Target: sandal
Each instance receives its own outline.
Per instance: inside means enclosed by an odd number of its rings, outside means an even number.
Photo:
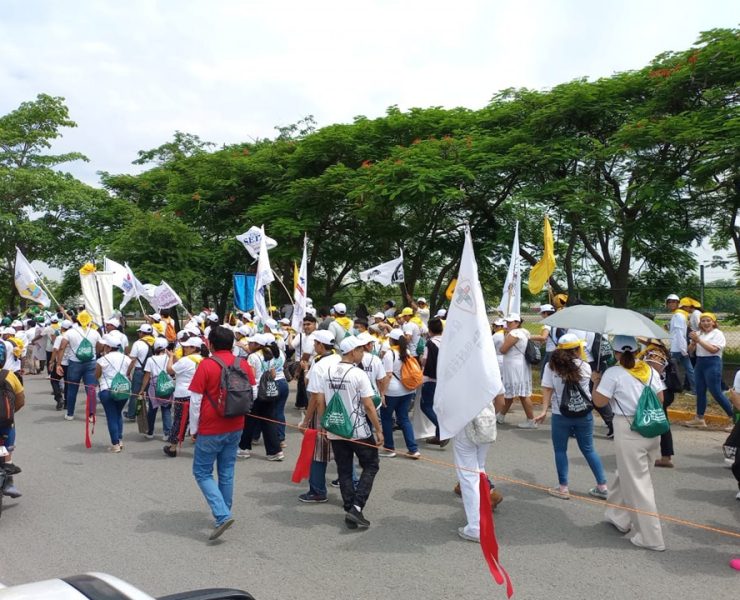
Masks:
[[[570,499],[569,491],[563,491],[559,488],[548,488],[548,494],[558,498],[566,500]]]

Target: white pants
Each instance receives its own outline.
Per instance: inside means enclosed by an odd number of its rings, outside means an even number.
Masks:
[[[454,460],[457,467],[457,474],[460,485],[467,521],[464,532],[472,536],[480,537],[480,483],[479,472],[485,472],[485,460],[490,444],[478,445],[469,440],[464,430],[456,435],[453,440]]]
[[[660,437],[646,438],[631,430],[628,420],[619,414],[614,417],[614,440],[617,469],[614,480],[610,483],[607,503],[627,506],[642,511],[656,513],[657,511],[650,469],[660,453]],[[655,517],[618,508],[608,507],[605,513],[606,518],[622,530],[631,530],[627,537],[634,538],[639,545],[659,549],[665,548],[660,520]]]

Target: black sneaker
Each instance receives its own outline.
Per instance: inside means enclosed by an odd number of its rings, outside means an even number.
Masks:
[[[358,529],[358,524],[351,520],[347,517],[345,517],[345,524],[347,528],[351,530],[355,530]]]
[[[370,522],[366,519],[361,511],[352,506],[345,514],[345,518],[352,521],[358,525],[356,526],[363,528],[367,528],[370,526]]]
[[[5,463],[1,465],[7,475],[14,475],[18,474],[22,472],[21,468],[13,463]]]
[[[325,496],[320,496],[309,492],[299,495],[298,499],[302,502],[307,503],[326,503],[329,499]]]
[[[56,403],[56,409],[57,411],[61,411],[63,408],[63,404],[64,404],[62,400],[57,400]]]
[[[172,447],[168,444],[163,447],[163,451],[167,456],[172,457],[176,457],[177,455],[177,451],[176,449],[172,449]]]
[[[331,481],[330,484],[332,487],[339,488],[340,486],[339,480],[338,478],[336,479]]]

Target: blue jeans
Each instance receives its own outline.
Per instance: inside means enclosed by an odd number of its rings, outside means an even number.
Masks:
[[[722,359],[718,356],[711,356],[709,357],[697,357],[695,375],[697,402],[697,416],[703,417],[707,406],[707,389],[711,393],[714,398],[720,405],[729,417],[733,417],[733,411],[730,401],[722,391],[721,387],[722,375]]]
[[[439,429],[438,420],[434,408],[434,396],[436,388],[436,382],[429,381],[422,384],[421,392],[420,407],[425,416],[435,425],[435,434],[437,439],[439,439]]]
[[[319,496],[327,497],[326,478],[327,463],[313,460],[311,464],[309,479],[309,493]]]
[[[685,376],[688,381],[691,391],[696,391],[694,368],[688,354],[684,356],[681,352],[671,352],[672,357],[685,372]]]
[[[66,397],[67,407],[67,415],[73,416],[80,381],[83,381],[86,389],[86,394],[90,394],[91,398],[90,414],[94,413],[95,409],[97,380],[95,374],[96,362],[93,360],[82,363],[76,362],[70,360],[67,371]]]
[[[278,438],[281,442],[285,440],[285,434],[286,430],[285,421],[285,408],[289,394],[289,387],[288,382],[284,379],[275,380],[279,394],[278,399],[276,402],[276,420],[280,422],[277,426]]]
[[[15,423],[7,427],[0,428],[0,445],[4,445],[8,451],[13,451],[15,447],[16,434]]]
[[[127,400],[114,400],[109,390],[100,390],[99,396],[105,412],[109,434],[113,445],[117,444],[121,441],[123,433],[123,421],[122,412]]]
[[[232,432],[213,435],[198,434],[196,439],[193,462],[193,475],[210,508],[218,526],[230,518],[233,494],[234,470],[238,443],[241,436],[241,430]],[[213,464],[217,463],[218,483],[213,479]]]
[[[173,424],[172,409],[171,403],[161,405],[161,410],[163,426],[163,435],[169,437]],[[155,427],[156,416],[158,411],[158,407],[153,407],[149,401],[147,414],[148,422],[148,434],[153,435]]]
[[[412,424],[408,416],[408,412],[415,395],[413,392],[402,396],[385,396],[386,406],[382,406],[380,412],[382,429],[385,440],[384,447],[393,450],[395,449],[393,437],[393,413],[395,412],[397,424],[400,426],[408,451],[412,453],[418,451],[418,446],[416,443]]]
[[[577,443],[582,454],[588,463],[596,480],[597,484],[606,484],[607,480],[601,460],[594,448],[593,441],[593,416],[590,412],[587,416],[576,418],[571,418],[556,414],[552,414],[551,435],[555,456],[555,461],[560,486],[568,486],[568,464],[567,451],[568,441],[572,432],[575,436]]]
[[[133,420],[136,418],[137,396],[141,390],[143,381],[144,369],[136,367],[133,372],[131,382],[131,394],[128,405],[126,415],[128,419]]]

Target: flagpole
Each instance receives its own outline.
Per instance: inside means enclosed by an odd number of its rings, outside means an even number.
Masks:
[[[271,270],[272,272],[275,276],[275,280],[277,280],[285,291],[288,296],[290,304],[294,306],[295,306],[293,299],[292,300],[291,295],[287,288],[277,274],[272,268]],[[269,285],[268,287],[268,296],[269,294]]]

